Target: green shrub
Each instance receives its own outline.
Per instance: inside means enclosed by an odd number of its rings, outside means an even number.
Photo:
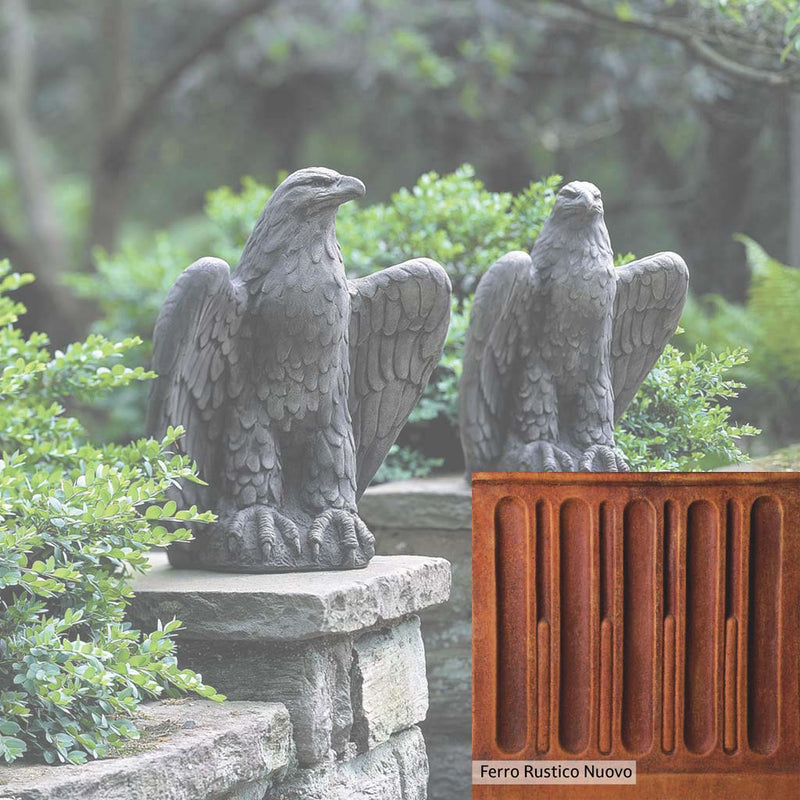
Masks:
[[[471,296],[480,277],[499,256],[512,249],[529,250],[551,210],[562,178],[553,176],[532,184],[520,194],[489,192],[467,164],[449,175],[426,174],[410,189],[400,189],[385,203],[361,207],[349,202],[338,211],[337,232],[349,273],[360,276],[419,255],[434,258],[445,266],[454,284],[453,315],[443,358],[376,480],[426,474],[437,467],[459,468],[461,455],[457,437],[457,392]],[[164,236],[158,238],[153,252],[141,253],[130,247],[111,257],[100,253],[97,274],[76,276],[70,281],[80,294],[97,302],[105,314],[97,330],[113,337],[137,335],[148,340],[158,308],[176,276],[194,259],[206,253],[224,258],[234,267],[250,230],[272,190],[246,177],[239,192],[227,186],[209,193],[205,207],[211,233],[204,250],[187,255],[186,248]],[[736,461],[745,458],[734,442],[735,437],[752,433],[751,429],[728,424],[728,407],[715,404],[732,388],[721,376],[731,365],[724,355],[718,363],[705,352],[679,360],[675,352],[665,357],[657,367],[674,389],[676,401],[693,412],[684,415],[672,446],[663,442],[655,410],[665,411],[664,399],[652,379],[645,384],[640,404],[626,415],[623,448],[639,469],[679,465],[684,469],[699,469],[710,460],[697,458],[703,451]],[[103,432],[113,438],[139,433],[146,400],[142,397],[114,405]],[[727,422],[717,429],[703,423],[701,409]],[[696,378],[688,395],[680,382],[690,370]],[[747,359],[741,352],[735,356],[737,367]],[[146,363],[147,349],[141,350],[139,363]],[[617,258],[619,264],[634,258],[629,254]]]
[[[768,429],[771,437],[779,441],[796,440],[800,434],[800,416],[797,412],[800,399],[800,269],[782,264],[768,255],[761,246],[748,237],[738,236],[739,241],[745,246],[751,278],[745,305],[732,303],[719,296],[708,296],[688,304],[684,317],[687,339],[691,346],[701,341],[716,349],[745,347],[750,355],[749,361],[735,366],[732,373],[736,379],[748,384],[748,394],[736,404],[737,411]]]
[[[615,434],[617,444],[625,454],[632,470],[669,471],[691,471],[706,470],[745,460],[737,442],[739,438],[758,434],[759,430],[748,424],[738,425],[731,423],[731,408],[718,402],[737,397],[742,384],[726,376],[747,362],[747,352],[742,348],[727,350],[715,356],[704,345],[698,345],[689,355],[668,344],[664,352],[621,419]]]
[[[65,403],[87,403],[114,388],[126,388],[151,376],[140,367],[128,369],[119,361],[139,340],[130,339],[114,344],[98,334],[51,355],[44,336],[35,334],[26,339],[14,325],[23,309],[4,294],[30,281],[30,277],[10,274],[6,263],[0,265],[0,544],[0,758],[9,763],[24,755],[49,762],[84,762],[88,756],[102,757],[124,740],[138,736],[130,717],[143,698],[188,691],[219,698],[195,673],[177,668],[172,638],[180,623],[173,620],[148,636],[131,629],[122,617],[131,595],[129,573],[146,569],[149,548],[190,537],[185,527],[169,532],[164,524],[211,519],[193,509],[180,511],[164,497],[167,488],[179,479],[196,479],[187,460],[167,453],[178,432],[173,432],[162,442],[142,439],[127,445],[93,446],[76,418],[65,412]]]

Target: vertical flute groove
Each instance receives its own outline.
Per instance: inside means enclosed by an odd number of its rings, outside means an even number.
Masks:
[[[676,655],[675,651],[676,643],[675,618],[671,613],[664,619],[663,630],[663,676],[662,680],[663,686],[662,748],[665,753],[670,754],[675,750],[675,703]]]
[[[634,500],[625,507],[623,528],[624,590],[622,736],[624,746],[631,753],[645,752],[651,747],[653,735],[653,687],[655,660],[655,571],[656,517],[655,508],[646,500]]]
[[[782,512],[779,503],[771,497],[760,497],[753,504],[751,512],[750,549],[750,571],[748,703],[748,738],[750,747],[757,752],[766,754],[774,751],[778,743],[778,644],[780,640],[779,604],[780,600],[780,571],[782,524]]]
[[[548,620],[540,620],[537,627],[537,649],[538,661],[537,665],[538,705],[537,751],[541,754],[547,753],[550,747],[550,703],[551,699],[550,688],[550,626]]]
[[[729,755],[738,749],[738,673],[738,648],[739,631],[738,616],[740,612],[741,597],[743,529],[742,506],[738,500],[732,499],[727,502],[725,596],[725,635],[723,697],[723,748]]]
[[[613,646],[613,629],[611,621],[607,618],[602,621],[600,631],[600,670],[599,703],[600,707],[599,720],[598,745],[601,753],[608,754],[611,749],[612,707]]]
[[[538,500],[535,506],[535,519],[536,539],[535,543],[536,567],[534,577],[537,627],[536,632],[536,684],[535,701],[536,723],[535,728],[536,746],[538,753],[545,753],[549,749],[550,707],[551,696],[550,681],[550,623],[552,587],[551,583],[552,535],[550,521],[550,506],[545,500]]]
[[[572,498],[562,504],[560,516],[560,659],[559,738],[564,749],[572,753],[579,753],[587,747],[589,739],[591,700],[591,570],[592,553],[591,518],[589,507],[584,501]]]
[[[667,500],[664,505],[663,517],[664,521],[662,570],[663,574],[662,595],[663,632],[662,655],[662,750],[669,754],[674,753],[676,734],[676,691],[677,669],[676,639],[677,633],[676,617],[678,610],[677,596],[678,592],[678,545],[679,511],[677,503],[673,500]]]
[[[600,601],[600,662],[598,732],[598,746],[601,753],[606,754],[610,752],[612,744],[613,700],[613,670],[614,628],[613,619],[614,607],[613,598],[614,576],[614,547],[615,508],[611,502],[602,502],[599,511]]]
[[[718,640],[716,631],[717,585],[717,573],[719,549],[718,514],[714,506],[705,499],[692,502],[688,510],[686,564],[684,740],[688,749],[695,754],[705,754],[713,748],[716,737],[715,726],[717,703],[716,653]]]
[[[529,562],[527,512],[523,503],[518,499],[507,497],[500,500],[495,508],[497,612],[497,700],[496,719],[497,743],[505,753],[515,753],[521,750],[527,742],[528,692],[528,664],[527,653],[528,629],[527,571]]]
[[[737,689],[736,685],[737,667],[737,623],[735,618],[729,616],[726,621],[725,634],[724,687],[724,738],[723,742],[725,751],[729,753],[735,752],[737,748],[737,701],[736,697]]]

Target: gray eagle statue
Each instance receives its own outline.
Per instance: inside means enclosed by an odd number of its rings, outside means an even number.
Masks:
[[[685,261],[675,253],[661,252],[616,269],[600,192],[592,183],[577,181],[564,185],[530,254],[514,250],[497,260],[480,281],[474,297],[464,356],[459,402],[461,440],[468,474],[474,471],[620,471],[629,469],[615,444],[613,429],[676,330],[687,294],[689,276]]]
[[[431,259],[417,259],[348,281],[334,227],[339,205],[364,194],[363,182],[328,169],[308,167],[288,176],[273,193],[257,222],[233,274],[224,260],[201,258],[181,274],[164,303],[155,326],[153,368],[159,374],[151,389],[147,423],[148,434],[162,437],[170,425],[184,427],[178,450],[193,459],[206,486],[187,482],[173,493],[177,502],[215,511],[218,522],[195,526],[193,542],[172,545],[168,554],[173,565],[254,572],[355,568],[365,566],[374,553],[374,537],[357,514],[357,502],[399,434],[439,360],[449,323],[451,286],[445,270]]]

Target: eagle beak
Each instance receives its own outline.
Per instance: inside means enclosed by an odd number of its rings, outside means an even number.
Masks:
[[[342,203],[365,195],[366,188],[362,181],[354,177],[342,175],[336,182],[332,188],[337,197],[340,198]]]
[[[595,214],[602,213],[603,209],[602,199],[596,199],[590,195],[586,194],[583,197],[583,203],[587,210],[588,211]]]

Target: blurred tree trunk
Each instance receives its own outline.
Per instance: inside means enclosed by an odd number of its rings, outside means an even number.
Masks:
[[[87,243],[89,248],[99,245],[110,251],[116,246],[125,209],[127,189],[138,144],[164,99],[183,76],[203,58],[224,47],[230,34],[246,20],[271,6],[274,0],[248,0],[227,14],[217,18],[209,31],[166,66],[162,74],[133,101],[128,103],[127,90],[130,2],[123,0],[107,0],[101,24],[108,37],[103,66],[109,70],[102,94],[108,118],[104,119],[102,136],[96,152],[93,180],[91,223]]]
[[[31,310],[24,322],[27,329],[46,329],[56,343],[61,344],[69,338],[80,304],[62,288],[60,281],[69,264],[69,248],[51,192],[51,184],[44,165],[43,146],[33,113],[32,102],[35,79],[35,33],[26,0],[5,0],[4,5],[8,35],[8,46],[5,57],[0,116],[5,132],[25,220],[24,242],[5,231],[0,233],[6,241],[5,251],[13,258],[16,269],[34,272],[38,281],[20,293],[21,299],[29,305]]]
[[[756,165],[754,154],[761,131],[761,121],[757,112],[764,100],[754,88],[740,85],[732,87],[730,96],[701,107],[707,122],[706,154],[707,178],[698,182],[697,191],[682,221],[684,236],[693,240],[693,253],[689,254],[695,263],[704,265],[705,269],[697,274],[693,288],[698,294],[720,293],[732,299],[743,301],[749,280],[745,256],[740,245],[731,238],[730,232],[743,230],[744,215]]]
[[[19,293],[31,310],[23,322],[24,330],[46,330],[58,347],[84,333],[92,311],[62,286],[61,277],[73,264],[73,257],[52,194],[52,184],[46,169],[46,148],[37,126],[32,107],[36,73],[35,31],[27,0],[0,0],[0,11],[5,16],[7,48],[0,55],[5,73],[0,80],[0,124],[5,133],[24,218],[24,228],[18,235],[0,215],[0,253],[13,259],[16,268],[36,273],[37,281]],[[78,266],[91,269],[91,249],[98,244],[110,251],[116,246],[125,212],[128,185],[139,141],[172,88],[196,63],[225,46],[229,35],[247,19],[269,7],[273,0],[245,0],[230,12],[214,18],[209,31],[167,64],[158,78],[135,98],[131,98],[130,41],[132,7],[129,0],[100,0],[98,37],[103,49],[98,69],[100,81],[95,117],[85,123],[97,136],[91,182],[91,204],[89,225],[85,235],[86,250]]]
[[[790,94],[789,117],[789,158],[790,166],[788,238],[788,246],[787,263],[800,268],[800,93]]]
[[[123,213],[128,184],[130,153],[106,153],[106,143],[111,140],[122,123],[128,106],[130,69],[130,37],[131,5],[125,0],[104,0],[101,14],[99,15],[98,36],[103,45],[100,67],[100,81],[96,114],[99,136],[97,155],[93,168],[91,192],[92,202],[87,243],[89,249],[96,245],[110,251],[114,247]],[[86,261],[91,264],[89,252]]]

